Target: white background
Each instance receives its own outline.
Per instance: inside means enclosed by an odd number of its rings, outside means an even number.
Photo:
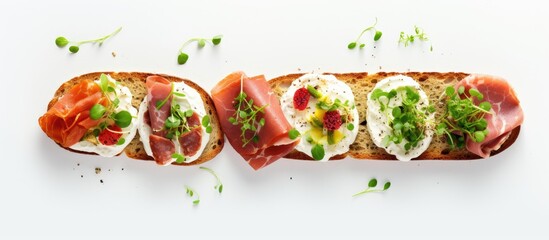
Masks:
[[[312,1],[179,1],[139,3],[135,1],[1,1],[0,6],[0,62],[2,90],[0,195],[0,235],[110,235],[176,235],[180,239],[194,235],[201,237],[239,235],[264,237],[281,235],[302,236],[335,236],[358,235],[365,238],[375,235],[395,237],[482,235],[548,235],[549,199],[549,165],[546,141],[548,132],[546,123],[549,51],[548,15],[546,7],[536,1],[350,1],[338,1],[323,3]],[[267,78],[297,72],[458,71],[498,75],[507,78],[514,87],[523,105],[525,119],[520,136],[513,146],[496,157],[478,161],[387,162],[347,160],[327,163],[281,160],[257,172],[253,171],[228,144],[215,159],[205,164],[218,172],[224,184],[224,192],[220,195],[214,191],[214,177],[196,167],[160,167],[149,162],[135,161],[122,157],[111,159],[75,154],[61,149],[42,132],[37,122],[57,88],[72,77],[92,71],[143,71],[170,74],[194,80],[208,91],[226,75],[235,70],[244,70],[250,75],[265,74]],[[120,26],[124,27],[121,32],[101,45],[82,45],[79,53],[73,55],[55,46],[54,39],[62,34],[72,41],[100,37],[113,31]],[[194,44],[188,47],[189,62],[182,66],[176,64],[177,50],[190,37],[209,37],[224,34],[221,45],[197,50]],[[384,37],[373,48],[371,34],[365,34],[366,47],[362,50],[347,50],[346,45],[364,28],[373,23],[376,16]],[[415,24],[425,29],[432,41],[433,51],[428,51],[429,44],[416,43],[406,48],[397,45],[399,31],[411,32]],[[394,184],[389,191],[352,198],[353,194],[363,189],[371,177]],[[184,184],[193,187],[200,194],[201,204],[193,208],[191,199],[185,195]],[[103,171],[95,175],[94,167],[101,167]]]

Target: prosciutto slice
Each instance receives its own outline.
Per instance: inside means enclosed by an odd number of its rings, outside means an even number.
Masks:
[[[513,89],[506,80],[498,77],[485,75],[470,75],[459,82],[456,87],[464,86],[467,93],[470,88],[475,88],[484,95],[483,101],[488,101],[492,104],[491,114],[485,114],[485,118],[489,124],[487,126],[488,134],[483,142],[478,143],[469,137],[466,142],[466,146],[469,151],[484,158],[488,158],[492,151],[498,150],[510,135],[513,129],[522,124],[524,116],[520,103]]]
[[[64,147],[69,147],[79,142],[89,129],[99,124],[99,120],[92,120],[89,116],[89,112],[93,105],[100,104],[107,106],[108,100],[102,93],[100,87],[91,80],[85,80],[75,85],[62,96],[58,100],[44,115],[39,118],[39,125],[46,134],[57,143]]]
[[[173,140],[166,138],[166,131],[164,130],[165,120],[171,115],[172,97],[172,83],[165,78],[160,76],[150,76],[146,79],[148,110],[144,119],[145,123],[151,126],[152,133],[149,137],[149,141],[154,158],[157,164],[162,165],[166,165],[173,162],[172,155],[178,150]],[[191,131],[182,134],[177,141],[180,146],[180,151],[185,156],[194,156],[200,148],[202,137],[202,130],[200,118],[195,112],[192,116],[186,119],[189,127]]]
[[[292,127],[286,119],[281,109],[277,96],[273,93],[264,76],[248,77],[242,72],[234,72],[226,77],[215,86],[212,91],[212,98],[219,114],[221,125],[231,145],[250,165],[253,169],[257,170],[270,164],[282,157],[293,150],[299,139],[290,140],[288,134]],[[233,125],[229,120],[235,113],[235,104],[234,100],[240,92],[241,88],[257,107],[266,106],[263,114],[259,114],[258,118],[264,117],[265,121],[265,125],[257,129],[259,138],[257,142],[250,142],[244,146],[241,136],[241,125]],[[252,133],[247,130],[247,137],[251,137]]]

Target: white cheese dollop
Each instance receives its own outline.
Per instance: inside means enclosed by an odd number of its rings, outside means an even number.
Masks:
[[[355,102],[353,93],[350,87],[332,75],[306,74],[293,81],[291,85],[288,89],[282,96],[280,100],[283,113],[290,124],[302,135],[306,134],[312,127],[307,118],[314,114],[318,100],[311,96],[307,108],[301,111],[294,108],[293,101],[294,94],[298,89],[309,86],[317,86],[320,93],[324,96],[332,100],[338,99],[343,102],[348,101],[349,106],[354,106]],[[321,161],[328,161],[332,156],[345,153],[349,150],[349,146],[354,142],[358,132],[359,126],[359,116],[357,108],[353,107],[350,111],[352,118],[353,129],[349,131],[347,124],[343,124],[338,130],[342,132],[344,136],[340,142],[330,145],[326,143],[323,145],[325,153],[324,157]],[[313,157],[311,152],[314,144],[309,142],[303,137],[295,149]]]
[[[417,157],[427,149],[432,139],[433,131],[431,124],[427,124],[424,134],[425,138],[419,142],[417,146],[406,151],[404,146],[407,142],[404,138],[400,144],[390,142],[388,146],[384,146],[382,142],[385,137],[391,134],[392,129],[389,124],[392,119],[391,109],[395,107],[402,106],[402,95],[403,91],[399,91],[396,97],[391,98],[385,111],[381,111],[381,106],[379,101],[371,99],[372,92],[376,89],[380,89],[386,92],[402,87],[409,86],[414,88],[419,92],[420,99],[416,106],[417,110],[429,106],[429,101],[427,95],[421,88],[418,82],[408,76],[400,75],[388,77],[377,83],[373,90],[367,95],[367,113],[366,117],[367,123],[367,128],[373,141],[377,146],[385,149],[390,154],[394,155],[399,161],[408,161],[413,158]],[[428,115],[426,122],[433,122],[434,113]]]
[[[201,95],[193,88],[187,85],[183,82],[173,82],[174,86],[174,91],[176,92],[185,94],[184,97],[173,95],[173,104],[179,104],[182,112],[191,109],[198,115],[201,121],[205,115],[207,115]],[[149,156],[153,156],[150,145],[149,138],[152,133],[152,130],[150,126],[144,122],[144,115],[148,109],[148,101],[146,96],[140,105],[137,123],[138,121],[138,130],[140,135],[140,139],[144,146],[144,150]],[[202,126],[202,135],[200,148],[197,153],[192,156],[185,156],[185,163],[193,162],[200,157],[206,146],[210,138],[210,134],[206,132],[206,128]],[[176,153],[182,154],[179,141],[175,139],[171,141],[175,144]],[[166,163],[170,164],[176,160],[174,157],[171,162]]]
[[[128,127],[122,129],[123,134],[122,134],[121,138],[124,138],[124,143],[120,145],[115,144],[110,146],[104,145],[100,143],[95,143],[88,141],[84,140],[77,143],[71,146],[70,148],[78,151],[89,152],[95,153],[101,156],[108,157],[112,157],[117,155],[122,152],[127,145],[132,141],[135,136],[137,128],[137,121],[133,119]],[[109,82],[114,83],[116,95],[111,92],[106,93],[111,100],[116,98],[117,95],[120,102],[115,110],[117,112],[124,110],[128,111],[134,118],[137,114],[137,109],[132,106],[131,102],[133,97],[129,89],[117,82],[111,77],[107,75]],[[100,80],[94,81],[98,84],[100,84]]]

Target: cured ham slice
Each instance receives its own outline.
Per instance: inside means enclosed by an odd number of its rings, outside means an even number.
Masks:
[[[299,139],[290,140],[288,133],[292,128],[286,119],[281,109],[277,96],[273,93],[264,76],[248,77],[242,72],[234,72],[226,77],[216,85],[212,91],[212,97],[220,118],[221,125],[230,143],[237,152],[256,170],[266,166],[272,163],[293,150]],[[238,96],[241,90],[252,100],[254,105],[259,107],[265,106],[264,113],[259,115],[265,119],[265,125],[257,129],[258,141],[252,141],[245,145],[241,137],[241,126],[229,122],[229,118],[235,114],[235,103],[234,99]],[[252,134],[250,130],[246,134]]]
[[[57,101],[43,116],[39,118],[39,124],[44,132],[57,143],[64,147],[69,147],[79,142],[89,129],[98,124],[99,120],[92,120],[89,116],[89,112],[93,105],[100,104],[107,106],[109,100],[103,94],[99,86],[91,80],[86,80],[75,85],[61,97]]]
[[[202,130],[200,118],[196,113],[186,119],[189,127],[190,131],[183,133],[176,141],[166,138],[165,121],[171,115],[172,99],[172,83],[163,77],[159,76],[150,76],[146,79],[148,110],[145,114],[144,119],[145,124],[151,125],[152,133],[149,137],[149,141],[154,160],[160,165],[166,165],[173,162],[172,155],[177,152],[182,152],[184,156],[194,156],[199,150],[201,146],[202,134]],[[179,143],[179,146],[174,143]],[[176,150],[179,147],[180,151]]]
[[[513,129],[522,124],[524,116],[520,103],[513,89],[506,80],[498,77],[485,75],[470,75],[459,82],[456,87],[464,86],[467,93],[470,88],[475,88],[484,95],[483,101],[488,101],[492,104],[491,114],[485,114],[485,118],[488,123],[487,128],[488,134],[483,142],[477,143],[472,139],[468,138],[466,142],[466,146],[469,151],[478,155],[484,158],[488,158],[491,152],[499,149],[510,135]]]
[[[170,114],[171,106],[171,102],[172,94],[171,96],[172,87],[171,82],[164,78],[159,76],[149,76],[146,80],[147,94],[148,104],[148,108],[150,123],[153,133],[157,133],[157,135],[164,136],[164,132],[161,132],[164,126],[165,121]],[[158,104],[162,104],[161,108],[157,108]]]

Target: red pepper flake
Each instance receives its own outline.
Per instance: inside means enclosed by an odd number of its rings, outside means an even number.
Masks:
[[[98,135],[98,139],[101,144],[109,146],[112,145],[116,144],[122,135],[121,133],[117,133],[122,131],[122,130],[119,126],[115,125],[112,125],[105,129]]]
[[[339,112],[340,111],[334,110],[332,111],[330,111],[326,112],[323,118],[323,123],[325,128],[328,130],[332,131],[336,130],[340,128],[342,124],[341,116]]]
[[[293,104],[295,109],[300,110],[304,110],[307,106],[311,95],[305,87],[302,87],[295,92],[293,98]]]

